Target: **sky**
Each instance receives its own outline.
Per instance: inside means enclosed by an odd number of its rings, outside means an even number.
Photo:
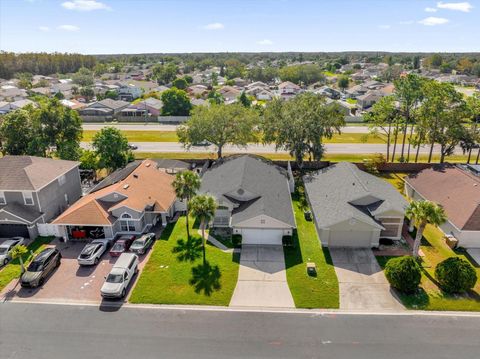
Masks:
[[[0,0],[0,49],[5,51],[24,52],[73,52],[87,54],[214,52],[349,51],[437,52],[480,52],[480,0],[464,1],[398,0],[67,0]]]

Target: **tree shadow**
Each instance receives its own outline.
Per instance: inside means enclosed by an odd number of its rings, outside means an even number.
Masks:
[[[208,262],[204,265],[200,264],[197,266],[192,268],[192,277],[190,280],[190,284],[193,286],[196,293],[202,293],[209,296],[215,291],[221,290],[220,278],[221,274],[220,270],[218,266],[211,266]]]
[[[303,263],[303,258],[301,249],[299,241],[298,233],[296,229],[294,229],[292,235],[292,241],[293,245],[288,247],[284,247],[284,252],[285,262],[286,268],[290,268],[299,264]]]
[[[175,226],[176,222],[171,222],[173,223],[168,223],[166,227],[163,230],[158,240],[161,240],[168,241],[173,230]]]
[[[202,256],[202,241],[200,237],[191,237],[186,240],[182,239],[177,240],[177,245],[172,249],[172,253],[177,254],[177,260],[181,262],[193,262],[198,259]]]

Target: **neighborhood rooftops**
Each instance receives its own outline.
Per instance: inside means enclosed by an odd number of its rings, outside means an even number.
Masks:
[[[232,226],[251,218],[263,214],[282,222],[292,227],[296,227],[294,218],[288,182],[288,174],[286,170],[269,162],[263,158],[251,155],[240,155],[227,157],[216,163],[203,174],[200,192],[210,194],[216,197],[220,204],[229,204],[236,207],[232,213]],[[227,195],[235,191],[250,192],[254,198],[245,202],[240,202]]]
[[[79,165],[79,162],[52,159],[30,156],[7,156],[0,158],[0,190],[23,190],[28,191],[37,190],[45,186],[57,178]]]
[[[477,176],[453,165],[440,165],[427,169],[423,170],[417,174],[413,174],[405,178],[405,181],[421,196],[427,200],[433,201],[442,205],[449,219],[455,226],[461,230],[480,230],[480,178]]]
[[[313,174],[304,176],[305,188],[319,227],[327,227],[354,218],[380,228],[383,228],[373,217],[389,211],[404,212],[408,204],[401,194],[387,182],[375,176],[360,170],[354,163],[342,162],[317,171]]]

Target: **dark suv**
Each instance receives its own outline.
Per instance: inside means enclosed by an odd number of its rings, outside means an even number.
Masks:
[[[61,261],[61,255],[58,249],[54,248],[46,248],[37,255],[33,260],[28,267],[26,271],[21,278],[21,287],[30,287],[34,288],[42,285],[47,277],[60,265]]]

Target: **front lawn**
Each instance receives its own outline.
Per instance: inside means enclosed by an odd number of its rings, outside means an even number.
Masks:
[[[293,200],[297,229],[294,235],[294,248],[285,248],[284,252],[285,254],[286,270],[288,284],[297,308],[339,308],[339,291],[338,282],[329,252],[327,248],[322,248],[313,222],[305,220],[298,196],[299,195],[295,194]],[[317,271],[317,277],[308,276],[306,270],[306,262],[315,262]]]
[[[19,259],[15,259],[9,263],[0,270],[0,291],[2,291],[11,281],[20,277],[21,273],[21,268]],[[32,258],[31,251],[35,254],[39,253],[40,251],[44,249],[46,244],[50,243],[53,237],[38,237],[27,247],[29,251],[22,256],[26,267]]]
[[[450,257],[458,256],[473,263],[465,252],[461,250],[453,250],[449,248],[445,242],[443,233],[437,228],[431,225],[427,225],[423,235],[421,246],[421,250],[424,254],[422,265],[422,277],[419,291],[414,295],[399,294],[403,303],[407,308],[414,309],[448,311],[480,311],[480,267],[475,267],[479,279],[473,291],[469,293],[461,295],[449,295],[442,292],[436,284],[434,273],[437,264]],[[403,188],[398,180],[405,175],[397,172],[386,175],[382,175],[386,180],[395,185],[398,190],[403,193]],[[377,257],[377,260],[383,269],[390,258],[390,257]],[[412,233],[413,238],[416,233]]]
[[[170,131],[142,131],[129,130],[121,132],[125,135],[129,142],[178,142],[178,138],[175,131]],[[83,133],[82,141],[87,142],[92,141],[93,137],[98,131],[92,130],[84,130]]]
[[[142,272],[130,298],[130,302],[135,303],[166,304],[191,304],[228,306],[237,282],[239,262],[239,254],[226,253],[211,245],[207,244],[207,261],[213,266],[218,266],[221,275],[210,282],[204,282],[200,292],[196,292],[195,286],[190,283],[192,276],[192,268],[199,266],[202,262],[201,255],[192,262],[179,261],[177,253],[173,253],[179,239],[186,239],[185,217],[181,216],[176,223],[169,224],[155,244],[149,260]],[[190,230],[192,237],[201,238],[197,233],[197,228]],[[190,219],[190,224],[193,225],[194,221]],[[210,293],[205,295],[205,289]]]

